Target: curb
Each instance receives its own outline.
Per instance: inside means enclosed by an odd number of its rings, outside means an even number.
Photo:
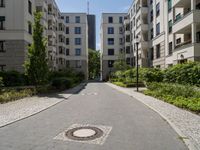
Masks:
[[[0,126],[0,130],[2,128],[13,124],[26,119],[36,115],[53,107],[63,102],[64,101],[66,100],[64,99],[51,105],[43,109],[39,110],[39,111],[25,117],[23,117],[14,121],[8,123],[4,125]],[[68,97],[66,97],[66,99],[70,98],[73,94],[78,92],[82,89],[83,89],[84,86],[88,84],[86,83],[82,83],[77,86],[73,88],[75,89],[76,88],[79,88],[77,89],[71,94],[70,93]]]
[[[184,137],[188,137],[184,134],[183,134],[181,130],[179,130],[178,126],[177,128],[175,124],[170,121],[170,119],[161,113],[151,106],[141,101],[136,97],[133,96],[133,95],[121,90],[116,88],[117,87],[118,87],[119,86],[114,85],[114,86],[112,86],[110,86],[114,84],[108,83],[106,83],[106,84],[114,89],[119,91],[125,94],[130,96],[138,101],[142,103],[146,106],[148,107],[160,115],[163,119],[167,121],[174,131],[181,137],[183,137],[183,139],[182,139],[185,144],[189,149],[190,150],[199,150],[198,146],[192,142],[192,140],[188,138],[184,138]],[[115,86],[116,86],[116,87],[113,87]]]

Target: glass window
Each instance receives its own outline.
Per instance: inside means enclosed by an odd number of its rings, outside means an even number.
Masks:
[[[5,16],[0,16],[0,30],[5,30]]]
[[[169,55],[173,54],[172,53],[173,47],[173,43],[171,41],[169,44]]]
[[[156,45],[156,57],[157,59],[160,58],[160,44]]]
[[[173,24],[172,25],[172,21],[171,19],[168,23],[169,30],[168,28],[170,34],[172,32],[172,28]]]
[[[160,14],[160,4],[159,2],[156,6],[156,16],[159,16]]]
[[[69,16],[66,16],[65,22],[67,23],[71,22],[69,20]]]
[[[0,0],[0,7],[5,7],[5,0]]]
[[[76,68],[81,68],[82,66],[81,61],[80,60],[76,60],[75,62]]]
[[[108,60],[108,66],[109,68],[113,68],[114,62],[114,60]]]
[[[119,23],[123,23],[123,17],[119,17]]]
[[[113,23],[113,17],[108,17],[108,23]]]
[[[172,0],[168,0],[168,11],[171,11],[172,7]]]
[[[114,49],[108,49],[108,55],[114,55]]]
[[[76,56],[80,56],[81,54],[81,50],[82,49],[79,48],[75,49],[75,54]]]
[[[66,49],[66,56],[70,55],[70,53],[69,49]]]
[[[108,45],[114,45],[114,38],[108,38]]]
[[[69,38],[66,38],[66,45],[69,45],[70,43]]]
[[[81,34],[81,27],[75,27],[75,34]]]
[[[29,14],[33,15],[32,14],[32,2],[29,0],[28,3],[28,8]]]
[[[157,37],[160,33],[160,24],[159,22],[156,26],[156,35]]]
[[[108,34],[114,34],[114,27],[108,27]]]
[[[75,21],[76,23],[80,23],[80,16],[76,16],[75,19]]]
[[[69,27],[66,27],[66,34],[69,34]]]
[[[5,41],[0,41],[0,52],[5,52]]]
[[[81,45],[81,38],[75,38],[75,45]]]

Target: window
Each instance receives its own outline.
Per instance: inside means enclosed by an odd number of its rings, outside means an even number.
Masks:
[[[70,61],[68,60],[66,60],[66,67],[70,67]]]
[[[108,49],[108,55],[114,55],[114,49]]]
[[[81,68],[82,64],[81,66],[81,61],[80,60],[76,60],[75,62],[76,68]]]
[[[0,41],[0,52],[5,52],[5,41]]]
[[[153,0],[150,0],[150,5],[152,5],[153,4]]]
[[[5,0],[0,0],[0,7],[5,7]]]
[[[79,48],[75,49],[75,54],[76,56],[80,56],[81,54],[81,50],[82,49]]]
[[[156,35],[157,37],[160,33],[160,24],[159,22],[156,26]]]
[[[108,27],[108,34],[114,34],[114,28],[112,27]]]
[[[126,63],[127,65],[131,65],[131,58],[126,58]]]
[[[114,45],[114,38],[108,38],[108,45]]]
[[[122,34],[123,34],[123,27],[119,27],[119,33]]]
[[[113,68],[114,62],[114,60],[108,60],[108,66],[109,68]]]
[[[127,46],[126,49],[126,54],[130,54],[130,46]]]
[[[69,27],[66,27],[66,34],[69,34]]]
[[[172,21],[171,19],[168,23],[168,30],[170,34],[172,31]]]
[[[172,0],[168,0],[168,11],[171,11],[172,9]]]
[[[157,59],[160,58],[160,44],[156,45],[156,57]]]
[[[0,30],[5,30],[5,16],[0,16]]]
[[[69,20],[69,16],[66,16],[65,22],[67,23],[71,22]]]
[[[171,41],[169,44],[169,53],[167,54],[172,55],[173,45],[173,43]]]
[[[123,23],[123,17],[119,17],[119,23]]]
[[[119,44],[122,45],[123,45],[124,42],[122,41],[124,41],[123,38],[119,38]]]
[[[0,65],[0,71],[5,71],[5,69],[6,65]]]
[[[75,34],[81,34],[81,27],[75,27]]]
[[[32,34],[32,26],[31,22],[28,22],[28,33],[31,34]]]
[[[29,14],[33,15],[32,14],[32,2],[29,0],[28,3],[28,8]]]
[[[66,56],[69,56],[70,54],[70,53],[69,49],[66,49]]]
[[[80,23],[80,16],[76,16],[75,19],[75,23]]]
[[[181,38],[177,38],[179,39],[176,39],[176,44],[180,44],[181,42]]]
[[[108,23],[113,23],[113,17],[108,17]]]
[[[154,50],[153,46],[150,50],[150,59],[151,61],[154,60]]]
[[[153,14],[153,10],[151,10],[150,15],[150,21],[152,22],[154,18]]]
[[[81,45],[81,38],[75,38],[75,45]]]
[[[156,16],[158,17],[160,14],[160,4],[159,2],[156,6]]]
[[[154,29],[152,28],[150,32],[151,32],[151,39],[155,38],[154,37]]]
[[[177,21],[181,19],[181,14],[180,13],[176,15],[175,21]]]
[[[66,45],[69,45],[70,43],[69,38],[66,38]]]

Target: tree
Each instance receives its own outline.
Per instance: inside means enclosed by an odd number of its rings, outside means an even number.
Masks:
[[[93,78],[99,77],[100,73],[100,51],[96,51],[96,50],[89,49],[89,78],[91,79],[95,79]]]
[[[114,65],[114,70],[117,71],[125,71],[131,68],[129,67],[131,66],[127,65],[125,58],[125,55],[122,51],[119,55],[119,56],[118,60],[115,61],[113,67]]]
[[[47,51],[46,40],[43,36],[43,27],[40,22],[41,20],[42,14],[38,12],[34,13],[34,18],[33,37],[33,43],[28,48],[28,58],[25,62],[25,73],[28,77],[31,84],[36,85],[40,85],[45,84],[48,78],[48,72],[49,72],[47,56]]]

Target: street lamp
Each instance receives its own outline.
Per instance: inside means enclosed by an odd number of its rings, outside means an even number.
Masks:
[[[135,41],[136,47],[136,59],[137,57],[136,62],[136,77],[137,81],[136,85],[137,89],[137,93],[139,90],[139,62],[138,49],[139,44],[140,40],[140,38],[141,37],[137,36]]]

